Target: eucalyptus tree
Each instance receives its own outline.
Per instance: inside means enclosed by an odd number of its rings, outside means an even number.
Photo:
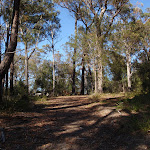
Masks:
[[[150,71],[149,67],[150,63],[150,8],[147,8],[147,12],[144,13],[141,11],[137,19],[138,23],[137,27],[140,28],[141,28],[140,37],[139,48],[138,53],[137,60],[135,64],[136,70],[137,70],[136,73],[137,81],[139,78],[139,82],[140,81],[138,85],[137,90],[140,90],[142,92],[150,92]],[[134,74],[133,74],[134,76],[136,75]],[[137,84],[136,85],[137,87]]]
[[[80,12],[80,8],[82,4],[80,1],[76,1],[70,0],[72,1],[64,0],[66,1],[59,0],[55,0],[55,2],[56,2],[62,7],[68,9],[72,14],[73,12],[73,16],[75,19],[75,38],[74,53],[72,58],[73,60],[73,66],[72,81],[72,95],[75,95],[76,93],[75,86],[76,88],[75,84],[76,74],[76,60],[77,46],[76,47],[77,43],[77,23],[80,17],[79,16]]]
[[[12,22],[12,15],[11,15],[13,11],[13,2],[12,0],[8,0],[7,2],[4,0],[2,1],[1,2],[1,13],[3,18],[4,26],[7,26],[3,29],[5,30],[3,37],[3,40],[5,44],[4,44],[5,46],[5,51],[4,49],[5,53],[7,50],[10,38],[10,34],[11,34],[10,30]],[[6,79],[3,78],[3,82],[4,80],[6,84],[5,87],[6,87],[5,94],[7,94],[8,88],[8,70],[5,74],[5,77]],[[11,79],[10,82],[10,86],[11,88],[12,83],[11,85],[12,81]],[[11,68],[13,67],[10,67],[11,72],[12,71]],[[10,88],[10,93],[12,91]]]
[[[150,8],[147,8],[147,12],[143,13],[142,11],[140,14],[140,19],[138,19],[138,22],[140,26],[141,26],[143,30],[140,34],[141,34],[141,48],[143,52],[141,52],[145,55],[146,61],[149,61],[150,59],[149,49],[150,45]]]
[[[81,66],[81,89],[80,94],[83,95],[85,94],[85,90],[87,94],[88,93],[87,86],[87,81],[88,69],[90,69],[90,60],[92,58],[89,58],[90,53],[89,55],[90,50],[88,49],[90,49],[87,41],[87,28],[85,28],[82,26],[81,25],[78,29],[77,36],[77,44],[78,48],[77,48],[79,52],[79,56],[78,54],[79,59],[78,59],[81,63],[80,62]]]
[[[73,67],[72,84],[72,94],[75,94],[75,78],[76,78],[75,76],[76,72],[75,74],[76,66],[76,61],[77,45],[77,21],[82,21],[85,26],[86,31],[85,33],[87,34],[89,29],[93,22],[92,23],[91,17],[88,11],[84,6],[82,2],[83,1],[77,0],[79,1],[72,1],[64,0],[66,1],[57,0],[56,1],[61,7],[66,8],[72,13],[73,13],[73,14],[75,18],[75,42],[73,58]],[[85,80],[84,82],[85,74],[84,76],[85,68],[85,59],[84,61],[86,53],[87,52],[83,52],[82,55],[82,75],[81,86],[81,90],[80,94],[84,95],[84,90],[85,86],[84,84]]]
[[[52,2],[52,1],[45,0],[33,1],[28,1],[24,0],[21,4],[22,12],[21,10],[20,25],[20,34],[21,42],[23,42],[25,46],[25,75],[26,85],[28,89],[28,75],[29,77],[28,70],[28,62],[34,52],[37,48],[38,43],[44,38],[45,38],[45,31],[46,33],[45,25],[48,21],[52,21],[53,20],[53,16],[57,16],[55,15],[57,14],[54,9],[54,5]],[[29,56],[28,52],[29,48],[32,47],[33,47],[34,44],[35,46],[31,51]],[[35,9],[32,8],[34,7]]]
[[[6,51],[3,59],[0,64],[0,79],[1,77],[0,82],[1,80],[5,75],[5,74],[8,70],[12,61],[13,61],[14,53],[16,49],[17,43],[18,28],[19,20],[19,14],[20,0],[14,0],[13,14],[12,17],[12,26],[11,33],[10,42],[8,46],[7,51]],[[0,97],[0,103],[2,100],[2,94]]]
[[[98,92],[102,93],[103,91],[103,86],[102,88],[103,80],[103,59],[102,61],[103,53],[103,48],[105,40],[106,40],[112,25],[116,17],[124,11],[127,6],[129,0],[118,0],[120,1],[112,0],[105,0],[97,1],[99,0],[94,1],[90,0],[80,0],[76,1],[60,1],[64,4],[68,3],[73,5],[77,4],[79,9],[78,13],[77,13],[79,17],[82,21],[84,21],[84,17],[88,15],[89,17],[90,15],[90,21],[92,25],[93,23],[96,29],[96,34],[97,38],[96,42],[97,46],[97,57],[98,69],[97,67],[98,73]],[[71,8],[73,7],[68,7]],[[89,24],[89,19],[88,22]]]
[[[84,40],[85,46],[83,47],[82,60],[82,73],[81,88],[81,94],[84,95],[84,94],[85,85],[87,90],[87,80],[84,79],[86,79],[85,76],[86,78],[84,71],[85,73],[85,59],[87,59],[89,51],[88,48],[89,50],[88,41],[88,35],[90,31],[90,29],[93,23],[92,17],[90,13],[89,12],[86,7],[85,8],[83,4],[81,8],[80,6],[79,13],[79,15],[80,19],[84,25],[85,27],[85,31],[84,35],[85,33]],[[89,68],[90,71],[90,66],[88,66]],[[86,85],[83,84],[86,82]],[[88,94],[88,91],[87,92]]]
[[[98,72],[98,92],[101,93],[103,92],[103,85],[102,87],[103,81],[103,63],[102,59],[103,55],[103,46],[104,42],[107,38],[109,32],[114,21],[118,14],[120,14],[123,9],[124,9],[128,2],[128,0],[121,0],[117,1],[109,0],[93,1],[89,0],[82,0],[82,4],[83,2],[84,6],[86,6],[88,11],[92,14],[93,18],[92,17],[96,30],[97,42],[97,52]]]
[[[61,26],[60,23],[60,19],[58,18],[59,12],[57,11],[55,11],[51,19],[52,20],[47,21],[45,25],[44,26],[45,34],[45,38],[49,41],[50,45],[46,45],[45,48],[48,48],[48,51],[52,51],[53,57],[53,97],[55,94],[55,43],[56,45],[55,41],[57,38],[57,36]]]
[[[123,50],[121,50],[122,52],[121,53],[126,56],[126,65],[127,79],[127,83],[128,91],[130,91],[132,87],[132,82],[131,77],[132,79],[132,74],[135,69],[134,69],[132,64],[133,60],[133,56],[135,56],[135,54],[139,52],[141,48],[141,44],[142,34],[144,30],[144,28],[140,21],[137,19],[135,14],[136,8],[130,13],[130,15],[123,19],[123,21],[118,22],[117,29],[116,28],[116,33],[114,33],[114,39],[115,39],[114,43],[116,43],[115,46],[117,43],[117,48],[118,46]],[[115,37],[115,36],[117,36],[116,40]]]

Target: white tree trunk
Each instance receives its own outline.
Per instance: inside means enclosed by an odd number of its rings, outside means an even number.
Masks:
[[[127,48],[126,52],[126,56],[127,70],[127,77],[128,89],[130,92],[131,88],[131,57],[129,49]]]
[[[97,73],[96,62],[96,60],[93,68],[94,72],[95,84],[95,91],[93,92],[97,93],[98,91],[97,84],[98,86],[97,79]]]
[[[102,67],[102,63],[100,59],[98,66],[98,91],[99,93],[103,93],[103,85],[102,87],[103,81],[103,76]]]

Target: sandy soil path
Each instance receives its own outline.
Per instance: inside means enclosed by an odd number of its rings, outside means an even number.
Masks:
[[[124,128],[124,125],[128,123],[127,121],[131,114],[123,112],[118,112],[115,107],[117,99],[115,98],[104,98],[106,99],[105,103],[95,102],[91,101],[88,96],[68,96],[64,97],[60,97],[54,98],[42,103],[37,103],[31,112],[18,112],[12,115],[0,115],[0,126],[5,127],[5,132],[6,142],[0,144],[0,150],[141,150],[150,149],[150,140],[149,136],[145,136],[138,134],[131,134],[128,132],[123,132]]]

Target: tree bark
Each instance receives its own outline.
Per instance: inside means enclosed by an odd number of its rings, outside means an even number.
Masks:
[[[102,66],[103,68],[102,64],[101,59],[98,65],[98,91],[99,93],[103,93],[103,75],[102,68],[103,70]]]
[[[87,90],[87,94],[89,95],[91,91],[94,92],[93,90],[94,88],[93,87],[93,83],[92,72],[90,66],[88,65],[89,78],[90,80],[86,82],[88,82],[87,87],[88,85]]]
[[[53,96],[55,96],[55,61],[54,48],[54,34],[52,30],[52,45],[53,59]]]
[[[14,91],[13,86],[13,81],[14,77],[13,79],[14,73],[14,59],[10,66],[10,92],[12,96],[13,94],[13,89]]]
[[[85,78],[83,77],[85,77],[84,73],[85,71],[85,67],[84,62],[85,64],[84,60],[85,62],[84,58],[84,54],[83,53],[82,60],[82,74],[81,87],[81,93],[79,94],[84,95],[84,91],[85,85],[84,86],[85,82]]]
[[[104,38],[102,34],[101,27],[101,21],[98,17],[97,15],[96,21],[96,25],[97,39],[96,43],[98,52],[97,52],[98,54],[96,55],[98,55],[96,59],[97,59],[98,67],[98,87],[97,87],[98,89],[98,93],[101,93],[99,94],[103,93],[103,73],[102,68],[103,70],[102,61],[103,46],[103,41],[104,43],[103,38]]]
[[[3,77],[4,77],[5,74],[7,70],[8,70],[13,59],[15,50],[16,50],[17,42],[18,27],[19,21],[19,10],[20,0],[14,0],[13,16],[12,18],[13,18],[12,28],[10,40],[10,44],[8,46],[7,52],[6,52],[3,60],[0,65],[0,76]]]
[[[73,58],[73,68],[72,81],[72,95],[75,95],[75,85],[76,71],[76,51],[77,37],[77,13],[75,16],[75,44]]]
[[[131,58],[129,49],[127,48],[126,52],[126,56],[127,70],[127,79],[128,87],[128,91],[132,90],[131,89]]]
[[[5,45],[5,51],[7,52],[9,40],[9,36],[10,26],[9,24],[6,24],[7,30],[7,39]],[[6,73],[6,79],[5,84],[6,82],[6,89],[5,87],[6,93],[7,96],[8,92],[8,70]]]
[[[2,76],[0,76],[0,103],[2,100],[3,91],[2,80]],[[1,35],[2,37],[1,30],[1,12],[0,14],[0,64],[1,62],[1,57],[2,53],[1,48],[1,39],[2,41]]]
[[[87,77],[87,72],[85,68],[84,79],[85,77],[85,93],[83,94],[88,94],[88,89],[87,84],[88,86]]]
[[[29,84],[28,86],[28,55],[27,42],[25,42],[25,83],[27,90],[28,93]]]
[[[14,0],[13,14],[12,17],[12,27],[10,40],[10,44],[8,46],[7,52],[6,52],[3,60],[0,64],[0,88],[1,86],[2,78],[5,76],[6,70],[7,72],[13,59],[15,50],[16,50],[17,42],[18,27],[19,21],[19,12],[20,0]],[[2,89],[0,89],[0,104],[2,101]]]
[[[99,60],[97,60],[98,66],[98,93],[101,93],[99,94],[103,93],[103,71],[102,58],[102,52],[103,48],[102,43],[98,41],[98,55],[97,59]]]
[[[82,74],[81,87],[81,95],[85,95],[84,94],[85,84],[84,86],[85,82],[85,54],[87,50],[85,49],[87,49],[86,45],[84,50],[83,48],[82,62]],[[88,30],[87,24],[86,26],[86,32],[85,33],[87,37]],[[86,36],[85,39],[85,45],[87,42],[87,38]]]
[[[98,86],[97,79],[97,72],[96,63],[95,61],[94,71],[95,83],[95,93],[99,92],[98,91],[98,87],[97,84]]]

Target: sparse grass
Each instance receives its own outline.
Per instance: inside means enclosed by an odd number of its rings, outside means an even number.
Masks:
[[[100,94],[97,93],[93,94],[88,98],[93,101],[96,101],[100,100],[101,96]]]
[[[144,94],[146,95],[140,94],[142,95],[136,95],[133,93],[128,93],[128,95],[124,98],[126,99],[124,99],[118,103],[117,109],[123,110],[127,110],[132,113],[135,112],[136,112],[137,115],[134,115],[131,117],[129,122],[130,130],[135,131],[139,130],[143,132],[146,132],[150,130],[150,116],[149,118],[150,114],[150,94]]]
[[[128,132],[132,133],[137,132],[146,133],[150,131],[150,119],[148,114],[143,114],[141,115],[136,115],[130,116],[129,120],[124,125],[123,132]]]
[[[41,96],[43,97],[36,97],[35,105],[36,104],[42,104],[40,103],[44,104],[47,104],[48,103],[47,99],[49,99],[45,96]]]
[[[135,95],[131,94],[131,95],[126,96],[123,100],[119,102],[117,107],[123,110],[124,109],[126,109],[132,112],[132,111],[139,112],[146,112],[148,111],[149,113],[150,109],[150,94],[142,95]]]
[[[94,102],[95,101],[101,101],[101,102],[106,100],[103,99],[116,98],[118,99],[124,96],[124,93],[104,93],[102,94],[97,93],[93,94],[88,98]]]
[[[107,99],[110,99],[111,102],[111,98],[115,98],[118,100],[116,108],[118,110],[122,110],[130,112],[132,114],[134,114],[129,117],[129,119],[128,123],[123,126],[125,126],[124,130],[126,131],[133,132],[140,131],[145,133],[146,132],[150,131],[150,94],[142,94],[133,92],[130,92],[126,93],[121,93],[117,94],[113,93],[114,94],[109,93],[105,94],[95,94],[91,95],[89,99],[93,102],[96,102],[105,103]]]
[[[45,96],[38,98],[38,101],[44,102],[47,101],[47,97]]]

